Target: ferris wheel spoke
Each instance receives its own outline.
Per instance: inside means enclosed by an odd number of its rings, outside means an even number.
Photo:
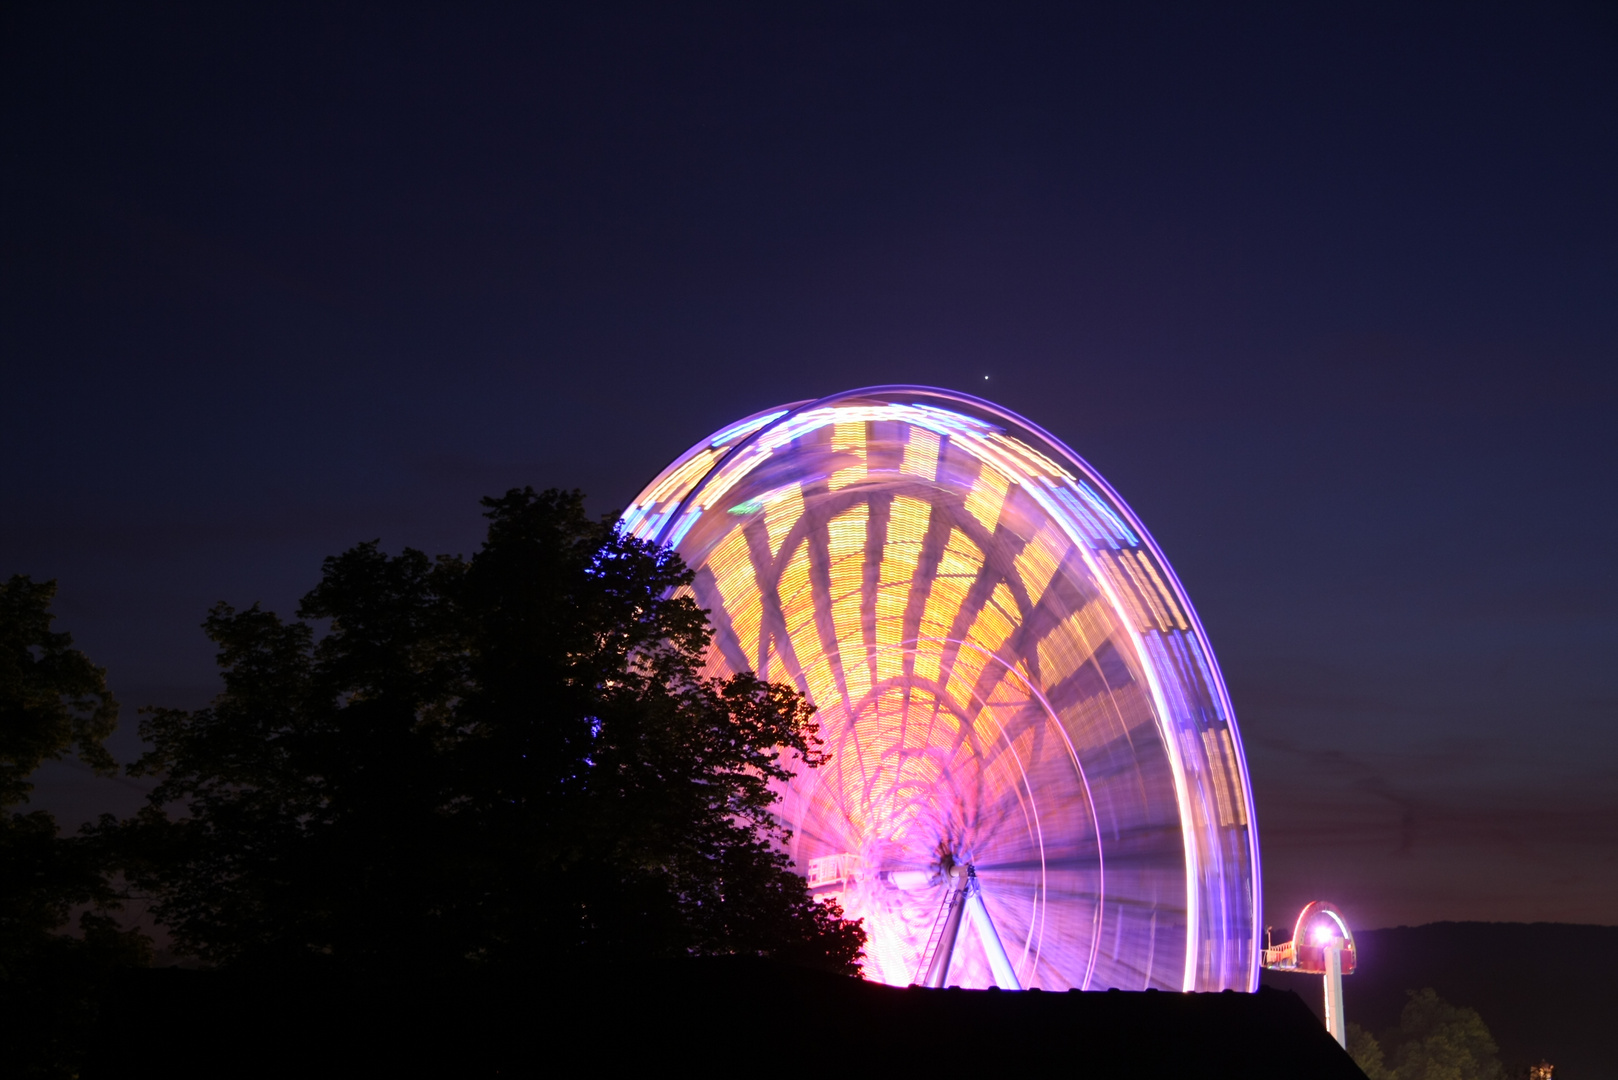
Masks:
[[[1046,873],[1050,874],[1093,873],[1100,867],[1100,861],[1094,853],[1051,854],[1043,858],[1028,858],[986,859],[974,860],[980,874]]]

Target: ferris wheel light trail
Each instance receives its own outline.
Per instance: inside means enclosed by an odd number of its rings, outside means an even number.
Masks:
[[[1258,970],[1259,865],[1251,792],[1234,716],[1215,658],[1188,596],[1145,528],[1104,480],[1062,443],[1024,419],[976,397],[922,387],[869,388],[770,409],[732,424],[683,453],[650,483],[622,518],[629,534],[676,549],[697,575],[690,589],[716,629],[704,673],[718,677],[745,670],[795,685],[813,703],[829,760],[781,785],[778,812],[790,835],[788,853],[816,896],[834,898],[868,930],[865,976],[885,982],[1050,988],[1254,989]]]

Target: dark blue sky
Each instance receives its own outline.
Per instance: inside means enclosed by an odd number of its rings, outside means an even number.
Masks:
[[[102,665],[127,709],[119,752],[132,755],[135,706],[203,704],[217,685],[200,619],[217,599],[291,609],[327,556],[363,539],[466,553],[480,540],[477,497],[519,484],[585,487],[600,511],[623,504],[671,457],[714,428],[769,405],[874,383],[921,382],[985,394],[1052,430],[1101,470],[1150,526],[1198,606],[1226,672],[1247,742],[1264,847],[1268,921],[1284,925],[1307,898],[1335,898],[1362,927],[1450,918],[1618,921],[1618,21],[1606,5],[929,6],[925,5],[459,6],[11,5],[0,18],[0,572],[60,578],[59,623]],[[48,770],[37,799],[72,821],[96,807],[132,808],[138,790],[64,765]]]

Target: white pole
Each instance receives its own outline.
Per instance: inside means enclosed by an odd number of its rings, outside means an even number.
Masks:
[[[1021,990],[1022,986],[1016,975],[1015,970],[999,938],[982,898],[980,889],[972,887],[967,898],[968,911],[988,958],[996,984],[1001,990]]]
[[[1346,1048],[1346,1029],[1342,991],[1341,941],[1335,939],[1325,946],[1326,970],[1324,977],[1326,1026],[1333,1037]]]

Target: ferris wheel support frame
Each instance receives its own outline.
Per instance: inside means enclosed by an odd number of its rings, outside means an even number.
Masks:
[[[957,865],[949,869],[948,876],[952,884],[947,899],[942,932],[935,948],[928,967],[924,985],[939,989],[945,985],[951,963],[953,959],[966,904],[967,884],[970,879],[965,866]]]
[[[957,946],[963,918],[969,919],[988,959],[997,988],[1008,990],[1023,990],[1022,986],[983,900],[981,885],[971,864],[953,866],[948,873],[953,886],[947,898],[943,928],[929,964],[923,985],[936,988],[945,986]]]
[[[1001,990],[1023,990],[1012,963],[994,926],[981,894],[981,888],[973,876],[973,884],[966,901],[967,910],[986,952],[996,984]]]

